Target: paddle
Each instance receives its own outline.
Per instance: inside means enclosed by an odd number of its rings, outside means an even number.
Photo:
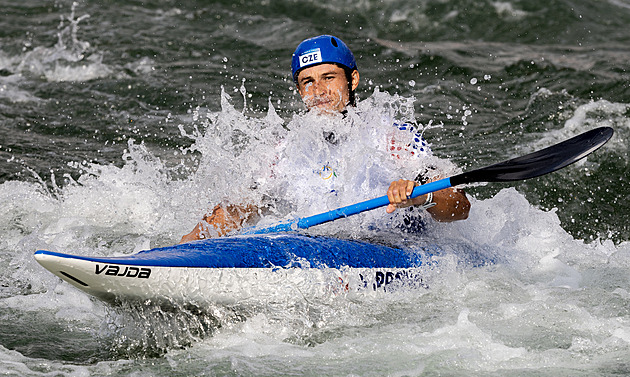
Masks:
[[[583,133],[565,141],[526,155],[482,168],[418,186],[413,190],[411,198],[458,185],[470,183],[518,181],[541,176],[563,168],[581,159],[604,145],[612,137],[614,130],[609,127],[601,127]],[[388,205],[389,201],[387,196],[380,197],[312,216],[281,223],[264,228],[258,228],[254,227],[243,230],[240,234],[262,234],[289,231],[306,228]]]

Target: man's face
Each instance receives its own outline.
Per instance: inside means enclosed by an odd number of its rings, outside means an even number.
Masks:
[[[348,83],[344,69],[334,64],[321,64],[312,67],[306,68],[298,74],[297,88],[308,109],[318,112],[325,113],[331,113],[340,112],[345,108],[349,101],[349,90]],[[352,74],[353,79],[352,86],[353,90],[358,86],[359,76],[356,70]]]

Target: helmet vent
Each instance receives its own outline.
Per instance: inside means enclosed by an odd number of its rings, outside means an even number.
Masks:
[[[334,39],[336,38],[331,38],[331,43],[334,47],[338,47],[338,44],[336,40]]]

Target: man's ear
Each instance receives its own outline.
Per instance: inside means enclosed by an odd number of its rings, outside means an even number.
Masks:
[[[296,82],[295,85],[299,95],[300,95],[302,98],[304,94],[303,91],[303,86],[302,88],[298,82]]]
[[[358,87],[359,83],[359,78],[360,78],[358,70],[354,70],[351,74],[352,80],[351,87],[353,91]]]

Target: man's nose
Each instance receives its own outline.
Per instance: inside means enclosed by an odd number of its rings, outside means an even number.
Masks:
[[[313,90],[315,95],[325,94],[326,93],[328,89],[326,85],[323,81],[318,81],[315,81]]]

